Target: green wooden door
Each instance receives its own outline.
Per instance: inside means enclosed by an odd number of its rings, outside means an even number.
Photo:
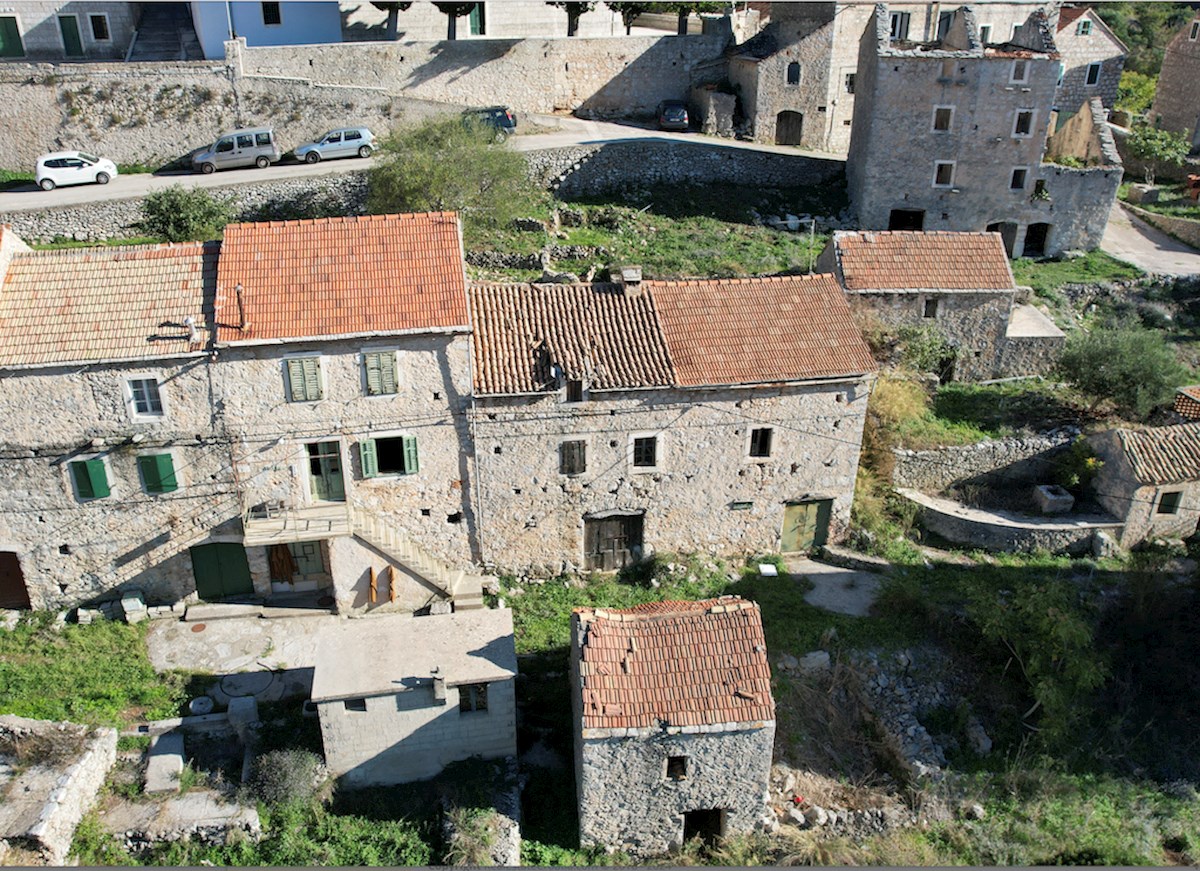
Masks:
[[[823,545],[827,540],[833,500],[816,500],[818,501],[789,504],[785,507],[781,546],[782,552],[801,552]]]
[[[0,57],[21,57],[25,54],[16,18],[11,16],[0,16]]]
[[[321,442],[306,444],[309,461],[310,485],[312,497],[319,501],[345,501],[345,494],[339,442]]]
[[[72,15],[59,15],[58,20],[63,41],[65,55],[69,57],[82,57],[84,53],[80,35],[77,16]]]
[[[474,36],[484,35],[486,30],[484,6],[483,2],[476,2],[472,8],[469,15],[470,34]]]
[[[212,601],[229,596],[253,594],[253,587],[244,546],[237,543],[216,543],[191,547],[190,551],[197,592],[202,599]]]

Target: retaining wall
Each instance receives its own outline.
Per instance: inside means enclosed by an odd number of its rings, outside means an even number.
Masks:
[[[1200,220],[1195,220],[1169,216],[1156,213],[1123,202],[1122,206],[1128,211],[1157,228],[1172,235],[1186,244],[1200,250]]]
[[[892,479],[894,485],[937,494],[955,484],[966,482],[981,482],[988,478],[1006,485],[1045,483],[1054,470],[1054,458],[1069,446],[1078,433],[1074,430],[1061,430],[1037,436],[990,440],[970,445],[948,447],[926,451],[894,450],[895,464]]]

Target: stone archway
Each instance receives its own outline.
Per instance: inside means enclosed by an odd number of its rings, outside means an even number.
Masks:
[[[775,144],[782,145],[801,145],[803,126],[803,113],[791,111],[782,111],[776,115],[776,125]]]

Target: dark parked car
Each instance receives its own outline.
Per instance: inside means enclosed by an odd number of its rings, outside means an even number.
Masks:
[[[498,139],[503,139],[515,132],[517,125],[517,116],[506,107],[499,106],[468,110],[463,113],[464,117],[475,120],[494,129]]]
[[[661,130],[680,130],[685,131],[689,129],[689,118],[686,103],[680,100],[663,100],[658,106],[657,115],[658,125]]]

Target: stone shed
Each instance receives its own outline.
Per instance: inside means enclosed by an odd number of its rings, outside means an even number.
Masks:
[[[1108,511],[1126,522],[1120,544],[1130,547],[1150,537],[1185,538],[1195,532],[1200,518],[1200,423],[1187,423],[1144,430],[1114,429],[1089,437],[1093,447],[1104,463],[1092,483],[1097,501]]]
[[[311,697],[318,709],[328,772],[352,787],[399,784],[434,777],[449,763],[477,756],[488,760],[516,755],[514,680],[517,668],[510,609],[487,609],[424,617],[392,615],[359,619],[332,626],[321,638]]]
[[[757,604],[733,596],[701,601],[652,603],[625,610],[577,609],[572,617],[571,670],[576,776],[581,842],[646,855],[674,849],[694,837],[713,838],[752,831],[766,816],[768,780],[775,728],[774,704],[760,611]]]

